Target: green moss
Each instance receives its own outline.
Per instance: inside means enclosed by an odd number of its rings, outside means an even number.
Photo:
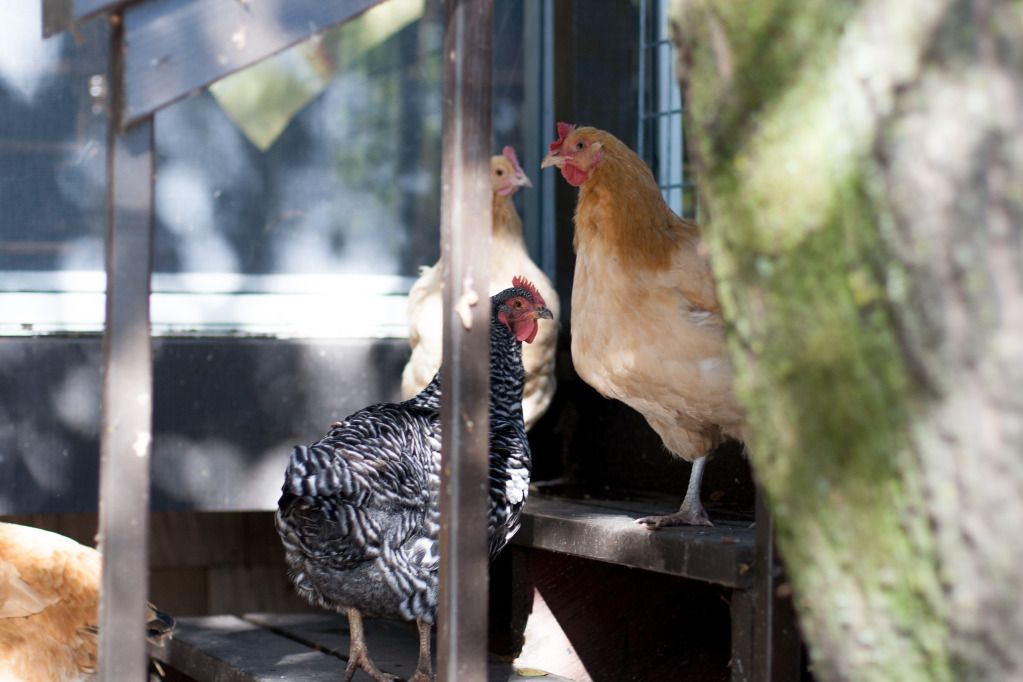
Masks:
[[[847,0],[761,0],[757,2],[716,3],[711,0],[697,0],[689,4],[700,7],[694,15],[713,18],[701,26],[694,43],[702,53],[701,62],[716,66],[693,74],[698,78],[706,78],[693,91],[700,99],[694,109],[714,114],[714,122],[708,122],[709,137],[707,141],[713,151],[708,159],[731,159],[739,157],[751,137],[757,136],[761,115],[771,110],[777,101],[787,95],[791,74],[811,67],[826,56],[856,4]],[[756,39],[728,40],[729,36],[755,37]]]
[[[759,304],[767,311],[750,337],[736,339],[741,346],[761,348],[739,365],[739,390],[750,409],[754,467],[774,504],[781,547],[812,610],[849,612],[846,623],[840,617],[820,626],[834,628],[827,638],[858,637],[863,670],[852,678],[869,679],[883,671],[888,679],[915,680],[952,679],[944,653],[945,625],[936,610],[939,594],[936,566],[924,533],[906,533],[907,502],[912,502],[904,486],[911,388],[876,283],[864,265],[879,246],[875,221],[857,178],[853,177],[839,191],[828,220],[803,239],[771,257],[771,267],[757,267],[751,250],[731,251],[735,276],[729,288],[760,291]],[[743,319],[757,316],[738,296],[732,314]],[[887,618],[869,619],[863,615],[874,610]],[[909,513],[910,523],[925,523]]]
[[[687,44],[691,48],[690,105],[704,170],[701,180],[713,220],[707,228],[723,306],[733,325],[732,339],[739,394],[748,409],[754,471],[767,492],[779,533],[779,543],[791,574],[820,679],[937,681],[953,679],[947,646],[949,614],[943,613],[939,574],[922,491],[916,486],[909,431],[917,388],[908,373],[888,313],[888,281],[877,211],[863,174],[875,140],[878,114],[857,100],[856,76],[838,67],[850,20],[863,5],[846,1],[764,0],[728,3],[692,0],[677,3]],[[926,25],[914,26],[904,7],[895,19],[913,41],[927,35]],[[911,60],[882,76],[897,81]]]

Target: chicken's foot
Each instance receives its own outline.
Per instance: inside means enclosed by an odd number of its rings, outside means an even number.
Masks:
[[[357,609],[347,608],[350,636],[350,646],[348,662],[345,670],[344,681],[351,682],[357,669],[361,668],[377,682],[398,682],[398,677],[380,671],[369,656],[365,640],[361,613]]]
[[[686,525],[713,526],[702,504],[700,493],[703,473],[707,458],[703,456],[692,463],[692,469],[685,497],[678,512],[666,515],[650,516],[637,519],[637,523],[642,524],[649,530],[656,530],[663,527]]]
[[[432,671],[432,667],[430,649],[430,640],[432,628],[431,624],[421,619],[417,619],[417,624],[419,635],[419,656],[415,674],[410,678],[408,682],[434,682],[434,677]]]

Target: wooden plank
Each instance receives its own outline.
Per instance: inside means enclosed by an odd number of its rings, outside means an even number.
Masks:
[[[732,634],[731,682],[785,682],[799,679],[802,673],[801,642],[791,597],[791,589],[785,577],[775,549],[773,523],[765,504],[763,493],[758,489],[756,504],[756,545],[750,590],[734,590],[731,602]]]
[[[340,615],[323,613],[312,614],[250,613],[243,616],[245,620],[317,649],[345,658],[348,654],[349,640],[347,619]],[[373,659],[382,670],[396,675],[407,680],[415,671],[417,652],[417,631],[413,625],[394,621],[367,618],[364,622],[368,648]],[[566,678],[557,676],[538,669],[529,676],[523,676],[513,669],[510,662],[491,660],[487,667],[487,681],[492,682],[534,682],[539,678],[546,682],[571,682]]]
[[[251,565],[244,564],[216,566],[208,568],[209,594],[208,613],[237,613],[244,610],[276,610],[299,611],[312,610],[312,607],[299,597],[287,576],[286,566],[283,561],[278,564]]]
[[[764,682],[782,682],[799,678],[801,670],[801,644],[792,599],[792,589],[785,576],[776,550],[773,521],[767,509],[764,493],[758,489],[756,511],[756,552],[754,566],[754,580],[753,599],[755,626],[753,635],[754,647],[754,679]]]
[[[76,22],[83,20],[102,13],[112,13],[137,0],[72,0],[73,13],[73,17]]]
[[[149,327],[149,302],[153,222],[154,148],[152,120],[147,120],[125,130],[112,121],[108,146],[107,282],[100,440],[100,487],[98,544],[103,561],[100,603],[99,678],[108,681],[145,679],[147,663],[144,625],[147,619],[150,464],[152,416],[152,348]],[[115,109],[123,94],[116,84],[123,67],[121,58],[122,33],[116,26],[111,35],[112,87],[111,96]]]
[[[586,506],[619,511],[634,512],[641,515],[663,514],[677,509],[681,497],[663,493],[643,491],[629,491],[625,497],[605,499],[593,496],[562,495],[557,492],[548,492],[541,490],[539,495],[551,498],[562,498],[568,501],[575,501]],[[754,529],[754,513],[711,507],[710,512],[715,526],[744,529]]]
[[[483,680],[486,674],[486,638],[480,635],[487,631],[488,559],[486,524],[488,461],[489,330],[490,310],[488,293],[490,229],[478,229],[491,224],[491,197],[489,175],[491,128],[492,0],[447,0],[445,5],[443,142],[441,216],[441,249],[444,260],[442,393],[442,465],[440,499],[441,521],[440,544],[441,559],[438,607],[438,680]]]
[[[247,621],[286,636],[294,640],[344,659],[348,657],[350,639],[347,617],[321,612],[308,614],[251,613],[243,615]],[[406,679],[415,672],[418,653],[418,632],[413,624],[380,619],[366,618],[364,622],[366,640],[370,655],[380,669]]]
[[[150,114],[198,89],[295,44],[331,26],[353,18],[382,0],[263,0],[247,2],[236,0],[147,0],[128,7],[124,12],[126,63],[124,86],[127,94],[122,115],[128,123]]]
[[[652,532],[636,524],[634,520],[654,511],[649,503],[620,503],[616,509],[612,500],[601,506],[570,500],[533,495],[528,500],[523,515],[522,528],[512,541],[519,545],[537,548],[735,587],[746,588],[752,585],[751,569],[754,556],[754,532],[744,525],[720,523],[714,527],[678,527]]]
[[[43,37],[48,37],[70,29],[75,25],[103,13],[112,14],[135,0],[43,0]]]
[[[756,613],[754,595],[751,590],[737,590],[733,591],[730,602],[731,624],[731,656],[729,664],[731,672],[730,682],[752,682],[757,679],[755,675],[755,662],[756,656],[755,647]]]
[[[151,562],[153,566],[193,566],[284,565],[284,550],[274,526],[274,511],[250,511],[246,512],[155,512],[152,519]],[[286,451],[281,450],[286,465]]]
[[[232,513],[204,514],[193,512],[158,512],[153,514],[151,521],[151,566],[202,567],[221,565],[236,565],[249,561],[245,533],[247,513]],[[261,514],[271,528],[266,537],[277,534],[272,529],[272,521],[268,512]]]
[[[44,38],[50,37],[66,30],[72,25],[72,0],[43,0],[42,11],[42,34]]]
[[[286,679],[308,682],[337,682],[343,675],[345,662],[332,655],[314,649],[234,616],[221,615],[217,616],[178,619],[173,638],[162,648],[152,647],[151,654],[156,658],[190,677],[200,681],[213,680],[220,682],[268,682]],[[360,670],[355,676],[356,681],[366,682],[372,679]]]
[[[151,567],[149,580],[150,590],[150,600],[162,610],[177,617],[189,615],[209,614],[209,591],[207,569],[200,567],[171,567],[163,568]]]

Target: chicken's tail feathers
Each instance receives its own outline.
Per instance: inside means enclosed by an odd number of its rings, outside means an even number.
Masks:
[[[334,458],[333,447],[320,443],[311,446],[295,445],[291,455],[282,492],[298,497],[328,496],[340,493],[346,495],[352,494],[352,480],[349,472],[342,466],[343,458]]]

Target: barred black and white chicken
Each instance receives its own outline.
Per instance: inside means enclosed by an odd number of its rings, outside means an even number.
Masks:
[[[275,519],[285,550],[291,579],[300,595],[314,605],[348,614],[351,642],[345,679],[350,681],[360,667],[377,681],[396,679],[379,670],[368,654],[362,627],[362,614],[418,622],[420,642],[419,658],[413,682],[432,680],[429,638],[437,609],[440,457],[441,449],[440,410],[441,386],[439,372],[421,393],[404,402],[378,404],[363,409],[334,424],[328,434],[311,446],[297,446],[292,453]],[[534,341],[542,318],[553,318],[542,297],[529,281],[516,276],[511,287],[491,297],[490,346],[490,432],[488,537],[491,558],[499,552],[519,528],[521,510],[527,495],[532,461],[521,410],[524,378],[520,343]]]

